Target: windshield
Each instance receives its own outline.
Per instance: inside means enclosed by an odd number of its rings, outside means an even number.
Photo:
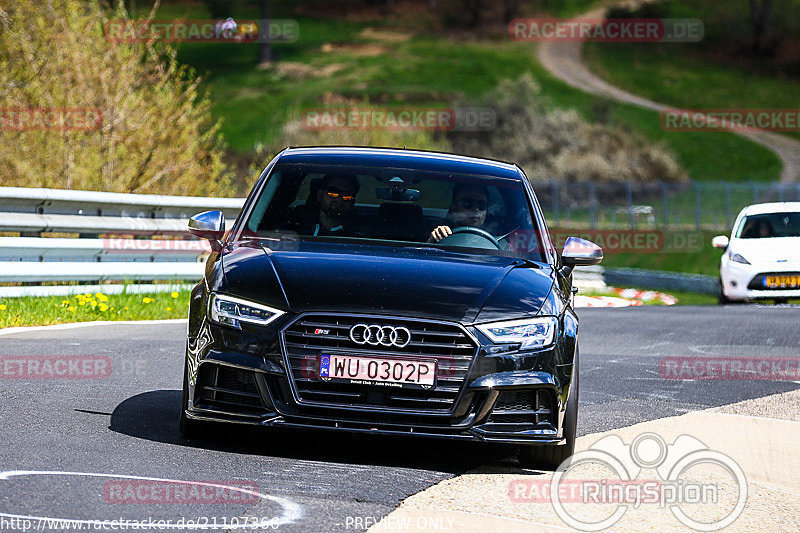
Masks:
[[[382,167],[328,166],[297,164],[277,164],[271,173],[242,229],[241,237],[253,237],[317,239],[356,239],[367,244],[405,246],[413,244],[487,254],[522,257],[545,262],[540,229],[533,218],[524,186],[520,181],[491,177]]]
[[[786,213],[772,213],[753,215],[745,217],[740,224],[736,237],[744,239],[768,238],[785,237],[796,237],[800,236],[800,213],[794,212]]]

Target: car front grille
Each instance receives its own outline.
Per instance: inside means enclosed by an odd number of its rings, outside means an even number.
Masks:
[[[539,389],[534,390],[501,392],[486,424],[481,426],[484,430],[501,432],[518,431],[533,429],[540,427],[555,427],[555,403],[553,394],[550,390]]]
[[[459,325],[401,318],[308,314],[298,318],[282,332],[282,341],[287,365],[300,405],[354,409],[377,409],[421,414],[444,415],[453,411],[476,353],[477,345]],[[432,389],[391,387],[319,380],[318,375],[318,358],[322,353],[385,357],[407,360],[437,360],[437,384]],[[400,327],[407,328],[411,334],[409,343],[405,347],[360,345],[350,339],[350,329],[357,324]]]

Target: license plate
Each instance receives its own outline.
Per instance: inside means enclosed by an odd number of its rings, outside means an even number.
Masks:
[[[785,276],[766,276],[763,282],[765,287],[770,288],[795,288],[800,286],[800,276],[794,275],[787,275]]]
[[[436,375],[436,361],[416,361],[396,359],[377,358],[332,354],[321,354],[319,360],[319,378],[324,381],[331,380],[345,380],[351,383],[365,383],[398,387],[407,386],[421,386],[426,388],[434,386]]]

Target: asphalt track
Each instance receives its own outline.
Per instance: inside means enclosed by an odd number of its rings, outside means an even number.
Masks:
[[[442,480],[483,464],[514,465],[513,449],[433,440],[366,437],[310,432],[271,432],[222,427],[210,441],[182,441],[177,432],[185,323],[152,324],[144,323],[35,330],[0,336],[0,356],[80,356],[107,357],[112,370],[105,379],[12,379],[3,374],[0,414],[0,492],[0,528],[11,515],[90,520],[165,520],[194,519],[220,526],[238,516],[278,520],[280,531],[361,531],[394,509],[401,500]],[[661,358],[719,356],[800,358],[800,308],[788,306],[732,306],[728,307],[650,307],[580,310],[581,380],[579,431],[581,435],[627,426],[635,423],[796,389],[798,383],[766,380],[665,380],[659,372]],[[193,504],[151,503],[147,494],[121,504],[109,493],[109,484],[126,480],[125,476],[220,483],[247,482],[264,497],[248,496],[249,502],[232,501],[231,492]],[[134,482],[158,486],[146,479]],[[35,518],[30,527],[40,527]]]

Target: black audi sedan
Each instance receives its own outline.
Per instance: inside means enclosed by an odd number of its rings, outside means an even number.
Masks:
[[[199,213],[188,222],[191,233],[211,240],[212,248],[203,279],[192,292],[179,431],[187,438],[199,438],[211,422],[473,440],[519,445],[521,465],[553,469],[573,454],[578,410],[578,320],[572,307],[571,272],[574,266],[599,263],[603,250],[590,242],[570,237],[560,254],[552,243],[534,191],[519,166],[496,161],[431,152],[375,148],[319,147],[287,149],[276,156],[260,176],[234,225],[226,232],[222,212]]]

